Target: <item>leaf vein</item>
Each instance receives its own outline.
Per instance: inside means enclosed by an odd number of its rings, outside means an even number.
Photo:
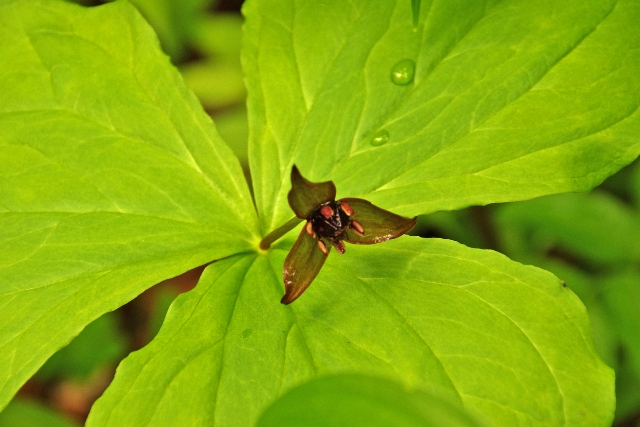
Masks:
[[[551,62],[548,66],[546,70],[530,82],[528,86],[513,98],[508,100],[505,104],[476,124],[475,128],[470,127],[468,131],[449,144],[440,148],[440,149],[423,159],[415,165],[390,177],[389,181],[397,179],[424,164],[432,158],[449,150],[465,137],[473,132],[477,128],[491,119],[506,108],[531,91],[533,87],[543,79],[555,67],[581,44],[589,36],[594,33],[613,11],[618,3],[617,1],[608,12],[605,13],[599,22],[577,39],[575,43]],[[396,122],[411,114],[423,107],[419,104],[415,109],[405,114],[394,119],[391,123]],[[443,108],[432,120],[438,118],[447,108]],[[385,188],[387,184],[384,184],[372,191],[373,192]],[[402,144],[411,138],[399,141],[395,144]],[[425,123],[425,128],[429,124]],[[465,35],[469,33],[470,29]],[[456,43],[459,43],[461,39]]]

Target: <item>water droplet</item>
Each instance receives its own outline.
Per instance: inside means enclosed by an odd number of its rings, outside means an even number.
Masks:
[[[409,59],[403,59],[394,65],[391,70],[391,80],[394,84],[399,85],[406,85],[412,82],[414,78],[415,70],[415,64],[413,60]]]
[[[373,134],[370,140],[371,145],[374,146],[379,146],[383,145],[388,142],[389,138],[389,134],[387,130],[382,129]]]
[[[252,329],[246,329],[241,333],[241,337],[244,338],[248,338],[252,333],[253,332]]]

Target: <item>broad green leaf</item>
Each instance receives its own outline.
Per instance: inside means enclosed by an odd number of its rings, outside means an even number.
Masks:
[[[640,164],[640,158],[637,158],[635,161],[609,177],[600,185],[598,187],[598,191],[603,191],[612,194],[626,202],[630,202],[638,206],[634,192],[634,176]]]
[[[635,369],[628,363],[622,363],[616,370],[616,422],[628,419],[636,415],[640,406],[640,377],[636,376]]]
[[[0,413],[0,425],[8,427],[74,427],[78,425],[64,418],[50,409],[39,403],[20,398],[16,398],[5,408]]]
[[[170,306],[177,296],[182,292],[177,288],[170,287],[168,288],[161,288],[155,297],[151,311],[149,314],[148,324],[144,336],[144,342],[148,343],[156,336],[160,329]]]
[[[216,124],[220,128],[218,121],[219,110],[226,107],[242,105],[244,110],[246,94],[240,60],[240,53],[242,34],[241,30],[242,20],[240,14],[221,13],[192,20],[195,23],[192,37],[195,47],[205,58],[197,61],[191,61],[181,66],[180,71],[188,86],[196,95],[208,111],[215,111]],[[241,159],[246,163],[246,149],[247,141],[243,140],[244,149]],[[227,142],[226,135],[220,131]]]
[[[232,149],[234,153],[238,158],[242,165],[248,170],[248,156],[247,152],[248,134],[248,125],[246,108],[244,106],[227,110],[215,114],[214,119],[219,132],[222,137]]]
[[[612,319],[612,326],[622,342],[622,348],[618,350],[618,355],[621,360],[616,367],[616,421],[636,414],[640,405],[640,342],[638,338],[638,332],[640,328],[640,317],[638,309],[640,305],[640,274],[636,271],[625,271],[604,280],[599,280],[607,307],[609,315]]]
[[[617,371],[620,347],[620,339],[618,330],[609,308],[605,302],[602,293],[603,283],[606,279],[601,276],[591,275],[564,262],[551,258],[544,258],[538,254],[534,255],[529,254],[526,259],[535,265],[551,272],[563,281],[566,286],[577,295],[585,306],[589,315],[591,329],[594,341],[594,346],[600,356],[607,365]]]
[[[230,105],[242,103],[245,98],[245,91],[241,67],[238,65],[211,60],[194,63],[189,63],[181,68],[181,73],[186,83],[189,87],[198,97],[204,106],[210,109],[222,108]]]
[[[201,13],[216,2],[212,0],[129,0],[142,14],[155,30],[165,50],[174,60],[179,62],[184,57],[190,41],[198,32],[198,19]]]
[[[80,380],[84,380],[97,370],[105,366],[115,367],[125,354],[127,347],[126,340],[119,328],[118,317],[113,313],[106,313],[85,327],[85,329],[66,346],[51,357],[42,367],[35,376],[40,380],[54,380],[62,378]]]
[[[379,378],[356,375],[342,375],[322,378],[302,385],[290,391],[274,403],[260,418],[257,427],[391,427],[479,427],[483,425],[457,405],[436,395],[419,390],[407,390],[397,383]]]
[[[483,241],[483,236],[481,228],[470,209],[465,210],[436,212],[432,214],[418,216],[418,221],[416,227],[408,234],[423,237],[434,237],[451,239],[470,247],[481,248],[486,247],[486,242]]]
[[[374,246],[350,245],[345,255],[331,254],[316,280],[299,300],[285,307],[278,302],[283,294],[282,265],[291,243],[288,239],[265,255],[239,255],[208,265],[197,287],[176,299],[158,336],[147,347],[129,356],[119,367],[113,383],[93,407],[87,426],[251,426],[270,404],[293,387],[321,375],[336,373],[357,373],[395,379],[407,387],[419,387],[458,402],[498,426],[609,426],[614,413],[613,374],[601,361],[593,348],[586,311],[576,296],[550,273],[514,262],[495,252],[471,249],[451,241],[405,237]]]
[[[640,208],[640,162],[637,162],[634,168],[632,173],[631,184],[632,196],[634,203],[637,208]]]
[[[240,57],[242,34],[242,28],[243,18],[237,13],[229,13],[217,12],[213,15],[209,15],[201,16],[194,29],[193,38],[193,42],[196,48],[206,56],[222,59],[226,62],[232,62],[237,63],[240,67]]]
[[[54,353],[98,316],[120,306],[150,286],[202,264],[255,247],[258,224],[241,168],[228,147],[224,145],[207,115],[160,50],[154,33],[132,6],[124,1],[89,9],[57,0],[0,1],[0,148],[0,407],[4,406],[23,383]]]
[[[495,218],[497,228],[501,230],[502,242],[506,255],[522,261],[528,260],[518,257],[521,252],[537,252],[541,254],[552,249],[558,249],[584,260],[601,265],[608,263],[616,265],[635,261],[640,258],[640,224],[637,213],[610,195],[595,192],[588,194],[570,194],[554,195],[524,202],[509,204],[498,207]]]
[[[640,30],[640,8],[635,0],[556,1],[552,0],[460,0],[422,1],[417,27],[413,26],[411,2],[407,0],[375,0],[308,2],[253,0],[244,5],[246,19],[243,60],[249,94],[248,103],[251,128],[250,159],[256,199],[264,232],[274,229],[292,216],[286,204],[289,171],[294,162],[308,179],[315,181],[334,180],[340,197],[361,197],[404,216],[461,208],[468,205],[527,199],[551,193],[588,190],[635,158],[640,151]],[[405,58],[415,62],[415,78],[408,85],[395,85],[391,80],[392,66]]]
[[[621,274],[603,282],[605,299],[609,306],[611,314],[614,319],[622,341],[625,346],[625,355],[628,362],[634,371],[634,378],[640,378],[640,340],[638,334],[640,327],[640,280],[640,274],[636,271],[630,271],[625,274]]]

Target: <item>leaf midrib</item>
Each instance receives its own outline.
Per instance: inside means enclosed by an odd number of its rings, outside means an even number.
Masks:
[[[78,34],[52,30],[39,30],[38,33],[49,33],[78,39],[93,46],[101,51],[116,63],[120,64],[123,68],[128,70],[135,80],[142,93],[149,99],[151,105],[160,115],[175,133],[192,162],[188,163],[176,156],[143,141],[124,134],[115,128],[106,125],[88,117],[79,114],[66,108],[59,108],[98,125],[104,128],[109,129],[126,139],[151,146],[168,155],[174,157],[184,164],[195,170],[220,197],[225,203],[237,207],[242,213],[245,209],[238,202],[244,199],[245,193],[240,187],[235,175],[231,172],[227,163],[221,156],[210,138],[210,133],[205,130],[200,120],[198,120],[195,113],[188,116],[195,124],[208,143],[210,151],[214,153],[217,159],[217,164],[222,166],[228,178],[232,183],[239,199],[231,198],[215,184],[208,175],[204,173],[181,133],[170,116],[158,105],[157,101],[142,83],[138,75],[133,56],[136,45],[133,38],[133,31],[130,20],[127,20],[127,27],[131,44],[131,64],[124,63],[96,43]],[[43,68],[51,74],[51,70],[46,66],[45,62],[33,43],[29,34],[25,32],[33,51],[39,58]],[[255,209],[252,209],[253,215],[248,215],[255,219]],[[238,160],[232,155],[229,160]],[[188,111],[193,113],[191,104]],[[225,144],[220,137],[220,144]],[[54,89],[53,81],[50,88]]]
[[[277,190],[275,193],[275,199],[272,206],[275,208],[280,205],[280,201],[284,198],[286,199],[286,195],[282,190],[285,182],[288,182],[288,176],[285,172],[289,170],[293,163],[293,157],[296,153],[303,136],[304,130],[308,124],[309,112],[313,107],[317,94],[324,86],[330,72],[332,64],[336,61],[340,54],[348,44],[349,37],[345,37],[344,41],[331,61],[330,66],[327,67],[321,83],[317,87],[316,93],[311,96],[311,100],[307,101],[298,63],[293,42],[293,25],[288,31],[291,35],[290,41],[297,73],[298,80],[303,101],[305,102],[306,113],[296,139],[289,149],[286,164],[284,169],[281,168],[281,174]],[[360,11],[349,30],[349,35],[361,19],[364,12]],[[270,221],[268,227],[269,231],[275,228],[274,223],[276,216],[272,213],[270,216]],[[270,126],[265,119],[265,127],[270,129]],[[278,143],[277,146],[280,147],[284,144]],[[275,133],[271,132],[270,133],[275,136]]]

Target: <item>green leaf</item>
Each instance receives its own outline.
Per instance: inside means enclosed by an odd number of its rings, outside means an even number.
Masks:
[[[613,372],[600,361],[592,345],[587,313],[577,297],[550,273],[514,262],[495,252],[467,248],[452,241],[405,237],[374,246],[351,245],[344,256],[331,254],[315,282],[299,300],[285,307],[279,303],[283,291],[282,266],[291,240],[281,243],[265,255],[242,255],[218,261],[207,267],[197,287],[176,299],[158,336],[150,345],[128,357],[120,366],[113,383],[93,407],[87,426],[98,426],[253,425],[269,404],[293,387],[321,375],[336,373],[357,373],[395,379],[407,387],[418,387],[461,403],[465,408],[500,426],[609,426],[614,413]]]
[[[165,51],[176,61],[180,61],[185,55],[190,39],[195,38],[199,30],[199,18],[201,13],[216,2],[212,0],[183,0],[179,1],[167,0],[130,0],[148,21],[157,33]]]
[[[637,214],[615,198],[605,193],[593,193],[587,194],[566,194],[550,196],[524,202],[500,206],[495,217],[498,229],[502,230],[503,246],[507,255],[521,261],[529,261],[523,252],[536,252],[541,254],[552,249],[558,249],[596,265],[630,263],[640,258],[640,225]]]
[[[213,61],[210,60],[193,63],[189,63],[181,68],[181,73],[186,83],[189,87],[198,97],[204,106],[210,109],[218,109],[226,107],[230,105],[243,103],[245,97],[245,89],[241,69],[239,65]]]
[[[640,377],[636,376],[634,368],[627,363],[622,363],[616,370],[616,415],[615,422],[623,421],[636,415],[640,406]]]
[[[193,33],[194,48],[198,50],[204,58],[198,61],[191,61],[181,66],[180,71],[188,86],[198,97],[207,110],[215,112],[215,121],[220,129],[219,110],[232,105],[241,106],[246,119],[245,101],[246,93],[240,61],[240,53],[242,34],[241,28],[242,22],[241,16],[236,13],[218,13],[207,17],[200,16],[192,21],[196,24]],[[247,164],[246,157],[247,135],[243,143],[243,153],[239,157]],[[221,131],[225,140],[229,142],[225,134]]]
[[[457,404],[433,394],[418,390],[407,390],[397,383],[383,379],[358,375],[342,375],[322,378],[300,386],[290,391],[274,403],[260,418],[257,427],[311,427],[315,426],[350,427],[430,427],[478,427],[482,425]]]
[[[620,347],[620,339],[617,327],[612,316],[611,311],[603,299],[603,284],[607,279],[601,276],[591,275],[555,259],[537,259],[535,265],[553,273],[564,281],[567,287],[575,293],[586,307],[589,317],[596,350],[605,363],[617,371]]]
[[[348,3],[338,0],[300,4],[291,1],[267,0],[244,3],[246,20],[243,59],[249,96],[248,102],[251,127],[250,159],[256,199],[264,232],[276,228],[291,215],[286,202],[289,169],[295,163],[310,181],[334,180],[340,197],[362,197],[379,206],[407,216],[460,208],[469,205],[527,199],[551,193],[588,190],[632,160],[640,153],[640,77],[640,10],[634,0],[555,1],[547,0],[478,1],[474,0],[439,1],[422,4],[417,27],[414,32],[411,2],[362,0]],[[391,83],[391,67],[405,58],[416,62],[414,81],[404,86]]]
[[[633,169],[631,174],[630,185],[632,192],[632,198],[636,208],[640,209],[640,162],[636,162]]]
[[[451,239],[470,247],[481,248],[486,247],[487,243],[484,237],[480,223],[470,208],[465,210],[451,211],[443,211],[425,215],[418,216],[417,225],[409,234],[412,235],[426,237],[437,237]]]
[[[236,12],[231,13],[217,12],[213,15],[209,15],[201,16],[196,22],[193,38],[194,45],[201,53],[209,57],[220,58],[226,62],[237,64],[240,68],[240,59],[243,18]]]
[[[222,137],[231,148],[243,166],[248,172],[248,155],[247,151],[248,137],[248,126],[247,113],[244,105],[237,108],[229,109],[216,113],[214,119],[219,132]]]
[[[41,380],[54,380],[62,378],[68,378],[76,380],[84,380],[100,368],[106,366],[115,367],[125,354],[127,347],[125,339],[119,328],[117,316],[113,313],[106,313],[91,323],[68,345],[52,356],[37,373],[36,377]]]
[[[640,316],[637,309],[640,304],[640,274],[637,269],[621,272],[617,270],[617,275],[599,280],[598,283],[601,287],[607,313],[612,320],[609,329],[619,336],[622,346],[618,348],[617,354],[619,361],[615,368],[616,372],[616,421],[631,417],[637,413],[640,406],[640,343],[638,339],[638,331],[640,323]]]
[[[144,342],[147,343],[151,341],[158,333],[163,323],[167,312],[170,306],[177,296],[181,293],[179,288],[170,287],[166,288],[161,288],[155,296],[149,317],[147,329],[144,335]]]
[[[603,282],[605,300],[610,308],[611,314],[615,321],[621,339],[625,347],[625,355],[633,370],[635,378],[640,378],[640,341],[638,338],[638,332],[640,325],[640,311],[638,308],[640,305],[640,274],[636,271],[630,271],[625,274],[621,274]]]
[[[20,398],[21,399],[14,399],[5,409],[0,412],[0,425],[10,427],[73,427],[78,425],[64,418],[50,409],[39,403]]]
[[[238,161],[220,139],[212,123],[159,48],[155,34],[130,4],[123,2],[87,9],[64,1],[0,1],[0,159],[0,376],[0,407],[4,406],[21,385],[53,354],[99,315],[118,307],[156,283],[208,262],[256,247],[259,226]]]

